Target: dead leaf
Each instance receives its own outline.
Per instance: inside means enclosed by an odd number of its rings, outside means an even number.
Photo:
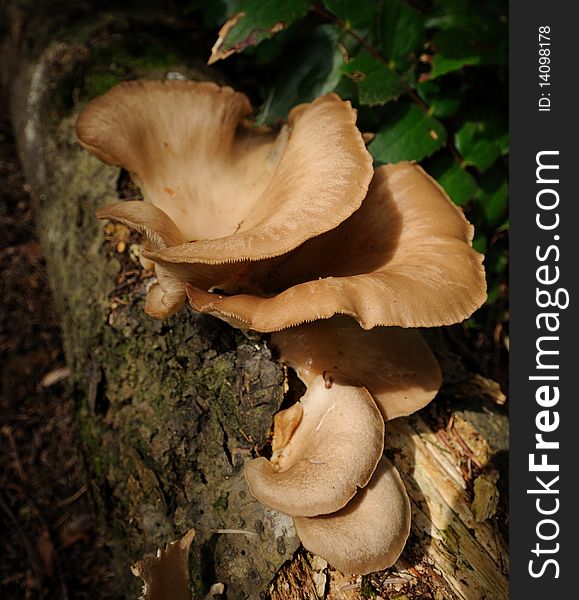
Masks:
[[[211,50],[211,55],[208,61],[208,65],[212,65],[219,60],[223,60],[238,51],[234,48],[226,50],[222,50],[222,47],[230,31],[245,14],[244,12],[239,12],[225,22],[218,34],[218,38]]]

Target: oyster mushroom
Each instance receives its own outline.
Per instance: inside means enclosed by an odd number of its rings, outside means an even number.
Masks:
[[[356,384],[365,386],[373,397],[385,420],[410,414],[422,408],[432,400],[437,393],[442,382],[442,375],[437,361],[419,331],[390,327],[377,327],[369,331],[363,330],[351,317],[335,316],[331,318],[286,329],[272,334],[271,343],[279,351],[281,361],[296,370],[298,376],[307,386],[319,374],[329,371]]]
[[[331,469],[311,481],[318,458],[317,443],[313,426],[319,420],[324,404],[317,413],[307,411],[308,396],[323,379],[348,381],[350,390],[369,390],[385,420],[409,414],[425,406],[438,391],[442,378],[438,363],[418,331],[380,327],[365,331],[351,317],[335,316],[330,318],[272,333],[271,343],[279,351],[282,362],[295,369],[308,390],[301,402],[277,414],[274,420],[273,454],[271,462],[259,457],[246,467],[246,477],[254,496],[267,505],[293,516],[297,533],[305,548],[321,556],[336,568],[348,573],[364,574],[391,566],[402,552],[410,530],[410,505],[404,485],[395,467],[382,456],[369,482],[361,482],[345,506],[334,511],[330,505],[310,505],[312,488],[322,498],[332,497],[344,478]],[[343,446],[349,447],[349,459],[357,464],[368,450],[364,444],[369,434],[356,432],[364,421],[358,414],[351,414],[348,427],[355,430],[353,438],[340,439],[340,433],[333,432],[331,446],[322,453],[331,457],[321,462],[343,461]],[[311,509],[308,515],[302,514],[304,502]],[[305,476],[294,465],[298,465],[309,474]],[[379,457],[384,449],[380,446]]]
[[[99,210],[99,217],[118,220],[143,234],[143,256],[154,263],[158,282],[149,289],[146,311],[161,319],[181,308],[187,296],[193,309],[219,317],[238,327],[276,333],[272,341],[306,384],[307,392],[299,404],[276,416],[272,461],[260,457],[249,464],[245,475],[255,497],[273,508],[292,515],[304,545],[344,571],[362,573],[390,566],[401,552],[409,530],[410,509],[405,489],[394,467],[383,458],[384,421],[424,407],[437,392],[441,378],[437,363],[418,333],[395,328],[442,326],[466,319],[486,299],[482,256],[472,249],[473,228],[439,185],[418,166],[407,162],[380,167],[374,173],[350,104],[331,93],[291,110],[287,126],[279,132],[252,128],[247,119],[252,111],[246,96],[210,83],[181,82],[124,83],[93,102],[81,113],[76,128],[82,144],[102,161],[127,168],[141,188],[146,202],[119,202]],[[322,372],[333,371],[336,381],[327,386]]]
[[[149,244],[142,254],[164,270],[148,311],[155,316],[165,317],[179,308],[183,301],[183,293],[176,293],[177,282],[187,282],[206,290],[218,285],[222,289],[237,288],[244,279],[248,261],[258,261],[287,253],[309,239],[336,227],[360,207],[372,176],[372,160],[355,125],[356,115],[349,102],[342,101],[333,93],[292,109],[286,127],[278,134],[268,129],[252,127],[248,119],[252,109],[245,95],[209,82],[124,82],[91,102],[81,113],[77,121],[77,135],[82,145],[103,162],[126,168],[140,187],[146,202],[153,204],[166,215],[165,224],[172,222],[182,236],[178,243]],[[137,214],[144,204],[132,201],[99,210],[99,218],[115,218],[138,230],[144,222]],[[147,226],[149,243],[154,239],[159,222]]]
[[[246,468],[246,477],[251,493],[264,504],[292,516],[298,534],[305,548],[321,556],[334,567],[348,573],[364,574],[389,567],[395,562],[402,551],[410,530],[410,503],[403,483],[395,467],[383,457],[384,432],[381,416],[365,388],[335,382],[318,375],[309,380],[307,391],[301,401],[276,415],[272,445],[273,454],[271,460],[261,457],[250,462]]]
[[[313,517],[293,517],[296,531],[306,549],[323,557],[334,567],[345,573],[364,574],[385,569],[394,564],[402,552],[410,531],[411,517],[410,503],[403,483],[395,467],[386,459],[382,457],[369,484],[357,493],[345,507],[336,513]]]
[[[382,454],[384,445],[384,425],[383,420],[372,398],[365,388],[352,386],[338,381],[327,383],[322,376],[317,376],[310,383],[300,403],[277,416],[276,423],[276,435],[281,425],[283,435],[274,440],[274,454],[271,461],[262,456],[250,462],[246,468],[246,477],[252,494],[264,504],[292,516],[311,516],[332,513],[345,506],[358,490],[368,483]]]
[[[210,293],[193,285],[186,286],[189,300],[195,310],[221,317],[242,327],[259,331],[275,331],[342,313],[354,317],[365,330],[378,326],[428,327],[452,324],[468,318],[486,299],[486,286],[482,256],[471,247],[474,229],[438,184],[417,165],[407,162],[393,165],[386,165],[377,169],[362,207],[335,229],[311,239],[292,252],[264,266],[255,274],[262,294],[239,294],[231,296]],[[162,257],[168,251],[159,251],[155,256]]]

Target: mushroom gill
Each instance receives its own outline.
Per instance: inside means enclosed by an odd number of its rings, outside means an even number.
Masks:
[[[266,265],[259,265],[254,275],[264,293],[227,296],[210,293],[193,285],[186,286],[189,300],[194,309],[221,317],[242,327],[259,331],[276,331],[302,323],[344,314],[354,317],[365,330],[377,326],[428,327],[457,323],[470,316],[486,299],[486,287],[482,256],[472,248],[473,227],[437,183],[418,166],[407,161],[393,165],[385,165],[376,170],[367,196],[359,209],[335,229],[311,239],[292,252]],[[154,257],[162,257],[167,251],[158,251]]]
[[[419,331],[390,327],[377,327],[369,331],[362,329],[351,317],[335,316],[328,319],[286,329],[272,334],[271,343],[278,351],[282,362],[295,370],[299,378],[308,386],[316,376],[328,371],[357,385],[365,386],[373,397],[385,420],[410,414],[422,408],[432,400],[440,388],[442,377],[438,363]]]

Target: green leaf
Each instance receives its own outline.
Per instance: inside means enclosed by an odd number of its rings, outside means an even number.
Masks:
[[[264,64],[274,61],[282,61],[286,60],[288,49],[291,45],[293,41],[295,32],[290,28],[280,32],[273,37],[262,41],[259,45],[249,47],[244,50],[244,54],[248,61],[258,69]]]
[[[429,28],[448,29],[470,25],[473,19],[473,8],[471,0],[438,0],[435,4],[434,8],[428,14],[425,25]]]
[[[381,105],[398,97],[404,90],[400,76],[383,62],[366,51],[362,49],[357,56],[349,60],[343,67],[342,72],[355,81],[358,87],[360,103],[372,106]]]
[[[506,45],[506,30],[504,36],[493,39],[478,39],[467,31],[460,29],[451,29],[438,32],[433,39],[433,44],[438,49],[432,60],[432,70],[429,78],[434,79],[451,72],[461,69],[465,66],[496,64],[504,64],[507,58]]]
[[[480,234],[475,237],[473,241],[473,248],[478,252],[485,254],[487,249],[487,238],[482,234]]]
[[[491,167],[500,156],[508,153],[508,140],[507,125],[505,117],[496,113],[489,116],[481,112],[478,116],[473,116],[464,121],[455,135],[455,145],[467,165],[477,167],[482,173]]]
[[[468,28],[474,31],[494,30],[497,23],[505,23],[507,19],[508,5],[507,0],[485,0],[485,2],[474,2],[470,0],[436,0],[433,7],[429,10],[425,24],[426,28],[435,28],[444,30],[456,28]]]
[[[477,183],[473,176],[467,171],[449,154],[442,154],[435,157],[429,165],[428,168],[429,173],[438,181],[448,194],[455,204],[460,206],[466,204],[470,199],[474,197],[477,191]]]
[[[408,61],[409,55],[419,51],[423,41],[424,19],[421,15],[402,0],[385,0],[383,7],[381,28],[382,40],[382,53],[399,68],[404,68]]]
[[[220,30],[218,39],[212,50],[209,64],[225,58],[250,46],[254,46],[271,37],[305,15],[309,8],[312,0],[285,0],[281,3],[277,0],[243,0],[240,4],[238,13],[228,20]]]
[[[269,92],[268,96],[257,117],[257,124],[269,124],[286,117],[290,109],[297,104],[311,101],[316,97],[334,90],[340,82],[342,75],[343,58],[337,46],[338,31],[331,25],[323,25],[316,28],[307,43],[303,45],[287,66],[279,71],[276,82]]]
[[[371,0],[323,0],[324,6],[344,23],[345,29],[370,29],[373,25],[375,13],[375,3]]]
[[[355,82],[351,78],[347,77],[342,77],[339,83],[334,91],[343,99],[352,101],[357,102],[359,94],[358,87]],[[343,72],[343,65],[341,68],[341,72]]]
[[[484,263],[487,276],[488,292],[488,298],[487,303],[491,303],[495,301],[501,293],[501,288],[503,288],[505,281],[505,272],[508,265],[508,252],[504,249],[499,247],[493,243],[487,243],[485,239],[484,249],[477,245],[476,237],[472,245],[476,250],[485,254],[485,259]]]
[[[440,29],[432,39],[436,52],[433,58],[432,79],[467,66],[496,64],[494,65],[506,64],[508,53],[508,22],[507,17],[508,5],[506,0],[488,0],[484,2],[472,2],[472,0],[438,0],[430,12],[425,24],[426,28],[435,28]]]
[[[402,160],[420,160],[431,154],[443,145],[446,139],[446,132],[442,124],[417,105],[406,102],[400,102],[393,108],[382,122],[381,127],[373,141],[369,146],[369,150],[377,162],[381,164],[398,162]]]
[[[448,86],[443,87],[439,81],[428,80],[418,84],[417,90],[421,98],[429,105],[433,115],[438,118],[449,118],[456,114],[461,105],[465,89],[465,85],[452,87]]]
[[[485,219],[487,226],[492,229],[498,228],[504,221],[508,206],[508,186],[506,170],[499,165],[487,173],[480,181],[480,188],[477,194],[477,200]]]

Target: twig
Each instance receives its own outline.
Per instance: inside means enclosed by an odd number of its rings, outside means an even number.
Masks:
[[[83,484],[77,492],[66,498],[58,502],[57,505],[59,507],[63,507],[73,503],[83,495],[87,491],[87,487]]]
[[[1,433],[5,435],[8,439],[12,452],[14,460],[14,464],[18,475],[23,482],[27,480],[25,472],[21,462],[19,452],[16,443],[12,434],[12,430],[10,426],[6,425],[7,426],[2,427]]]

